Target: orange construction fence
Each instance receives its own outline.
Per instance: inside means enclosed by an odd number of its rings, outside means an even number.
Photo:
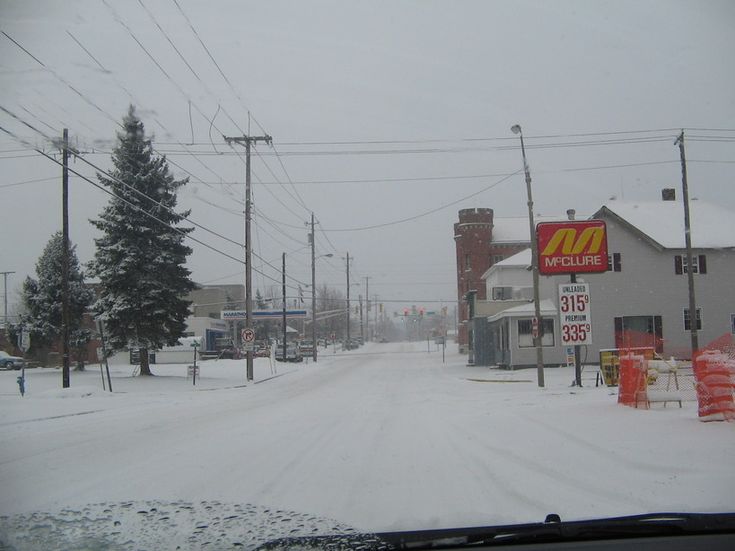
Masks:
[[[698,405],[698,415],[701,421],[728,420],[735,420],[735,402],[733,395],[735,388],[735,358],[732,335],[724,335],[709,345],[702,351],[695,356],[694,367]]]
[[[637,407],[638,403],[646,392],[647,376],[646,359],[644,355],[627,352],[621,352],[619,359],[620,369],[618,403],[630,406]]]

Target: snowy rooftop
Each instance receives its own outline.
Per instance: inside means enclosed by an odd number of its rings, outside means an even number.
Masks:
[[[498,262],[493,266],[513,267],[511,266],[530,266],[532,259],[531,251],[530,247],[518,253],[502,260]]]
[[[684,211],[681,201],[629,202],[611,201],[602,207],[598,213],[606,208],[610,211],[630,224],[665,248],[680,249],[685,248]],[[696,248],[719,248],[735,246],[735,212],[707,202],[695,200],[690,202],[692,246]]]
[[[533,302],[528,302],[504,310],[488,317],[488,321],[495,321],[504,317],[511,317],[516,316],[523,317],[535,315],[535,307]],[[542,316],[557,316],[557,310],[555,305],[550,299],[542,299],[540,302],[540,310]]]

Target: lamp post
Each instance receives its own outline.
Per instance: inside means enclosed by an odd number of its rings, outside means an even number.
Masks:
[[[525,177],[529,223],[532,259],[533,290],[534,298],[534,314],[536,322],[537,331],[533,337],[533,341],[536,349],[537,379],[539,387],[544,387],[543,353],[542,348],[542,340],[543,326],[540,309],[538,248],[534,220],[530,170],[527,162],[523,137],[521,126],[517,124],[511,127],[512,132],[519,135],[520,139]]]
[[[319,256],[315,256],[314,243],[314,233],[311,234],[312,246],[312,262],[311,271],[312,279],[311,283],[312,289],[312,345],[313,349],[312,354],[313,361],[317,363],[317,349],[316,316],[316,295],[315,272],[315,261],[319,258],[329,258],[333,257],[333,253],[324,254]]]

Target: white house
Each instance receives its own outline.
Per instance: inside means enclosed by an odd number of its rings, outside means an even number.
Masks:
[[[596,274],[580,274],[579,278],[591,286],[593,345],[583,347],[583,358],[596,363],[600,349],[622,347],[625,332],[635,332],[649,339],[661,355],[687,358],[691,355],[686,255],[682,203],[674,201],[635,203],[611,201],[590,217],[606,221],[609,259],[607,272]],[[488,300],[476,310],[481,314],[473,320],[475,332],[475,364],[515,367],[535,365],[535,350],[530,339],[531,321],[533,317],[531,255],[528,249],[493,265],[483,276],[487,289]],[[735,334],[735,214],[719,206],[697,201],[691,201],[691,230],[697,311],[696,318],[700,348],[726,334]],[[540,277],[540,292],[544,322],[544,364],[557,365],[565,361],[565,349],[560,345],[557,306],[558,283],[569,282],[569,276]]]

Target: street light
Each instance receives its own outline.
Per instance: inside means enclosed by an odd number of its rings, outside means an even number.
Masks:
[[[534,301],[534,313],[537,324],[537,329],[536,333],[533,337],[533,341],[536,349],[537,379],[539,387],[544,387],[543,353],[542,348],[542,336],[543,326],[540,309],[539,286],[539,269],[537,240],[534,221],[530,170],[527,162],[523,137],[521,126],[517,124],[511,127],[511,131],[515,134],[519,135],[520,139],[527,192],[527,200],[531,244],[532,260],[533,287]]]
[[[333,253],[323,254],[319,256],[314,256],[314,252],[313,233],[312,235],[312,281],[311,283],[312,289],[312,357],[314,362],[317,362],[317,351],[316,328],[316,295],[315,272],[315,263],[318,258],[329,258],[333,257]]]

